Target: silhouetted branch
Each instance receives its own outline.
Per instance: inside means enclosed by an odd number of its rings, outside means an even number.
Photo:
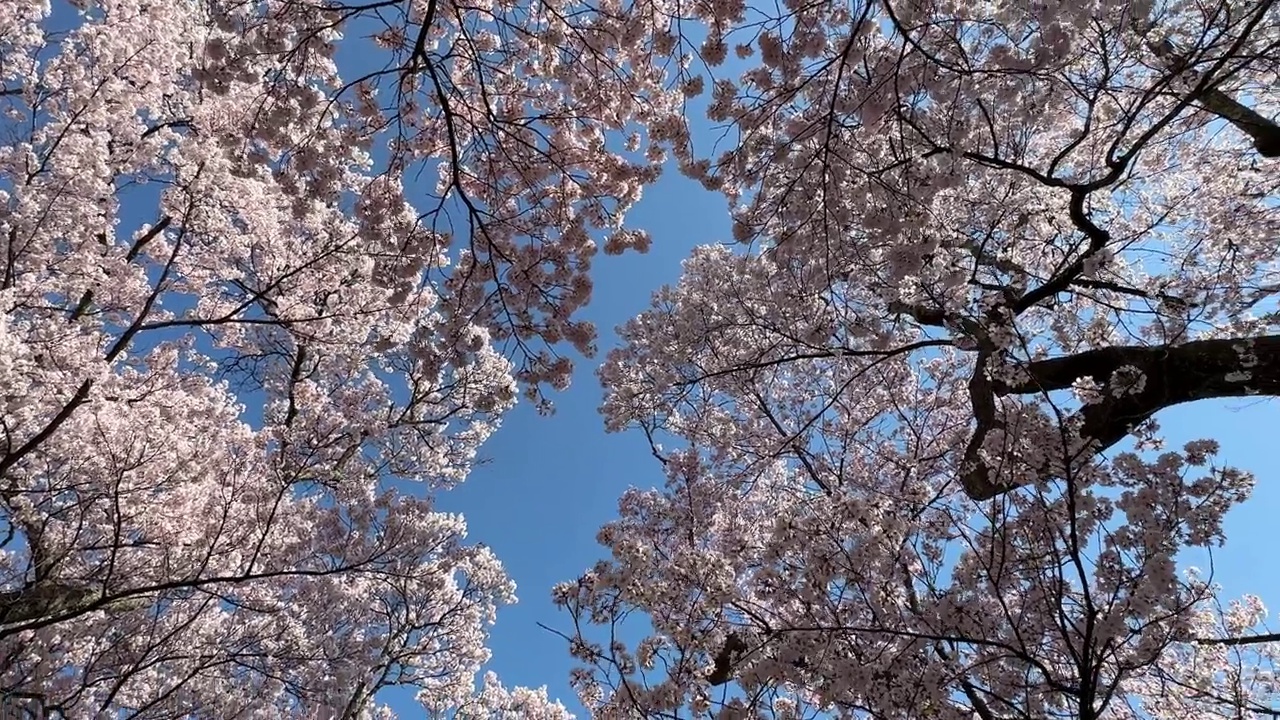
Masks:
[[[1219,638],[1199,638],[1193,641],[1200,645],[1213,645],[1242,646],[1274,642],[1280,642],[1280,633],[1265,634],[1250,636]]]
[[[731,632],[726,638],[725,643],[715,658],[712,672],[707,677],[708,682],[713,686],[723,685],[730,681],[733,677],[736,659],[748,650],[748,646],[737,633]]]
[[[964,457],[969,468],[961,478],[967,493],[976,500],[985,500],[1015,488],[991,478],[991,471],[977,456],[986,434],[997,426],[993,406],[995,396],[1040,393],[1068,389],[1079,380],[1090,378],[1101,387],[1101,400],[1084,406],[1073,418],[1080,420],[1080,435],[1095,442],[1095,452],[1106,450],[1124,438],[1132,429],[1165,408],[1187,402],[1215,398],[1257,396],[1280,396],[1280,336],[1265,336],[1253,338],[1201,340],[1178,345],[1109,347],[1022,365],[1027,377],[1016,383],[984,379],[971,385],[978,427]],[[1131,368],[1137,372],[1133,387],[1117,387],[1111,380],[1120,368]],[[975,376],[984,376],[980,366]]]
[[[1193,102],[1230,123],[1253,140],[1255,149],[1265,158],[1280,157],[1280,126],[1213,86],[1207,86],[1192,95]],[[1148,48],[1157,56],[1180,68],[1187,64],[1186,58],[1181,55],[1169,39],[1147,42]],[[1188,68],[1187,73],[1192,79],[1200,80],[1199,74]],[[1259,8],[1259,18],[1268,8]]]

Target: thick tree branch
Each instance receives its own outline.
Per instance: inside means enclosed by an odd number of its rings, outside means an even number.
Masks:
[[[1076,381],[1091,377],[1102,389],[1102,400],[1084,406],[1073,418],[1080,420],[1080,435],[1094,442],[1095,453],[1106,450],[1127,436],[1133,428],[1167,407],[1203,399],[1254,396],[1280,396],[1280,335],[1251,338],[1205,340],[1170,346],[1126,346],[1097,349],[1069,356],[1033,362],[1023,366],[1027,378],[1017,384],[993,380],[971,384],[977,425],[965,457],[967,470],[961,479],[967,493],[976,500],[985,500],[1015,488],[999,481],[977,455],[987,434],[998,425],[993,409],[994,396],[1041,393],[1070,388]],[[1140,373],[1141,380],[1128,389],[1112,383],[1116,370],[1129,367]],[[983,375],[980,367],[974,375]]]
[[[1192,95],[1191,100],[1206,110],[1228,122],[1251,138],[1259,154],[1269,158],[1280,157],[1280,126],[1210,84]],[[1204,82],[1199,73],[1187,68],[1187,58],[1179,52],[1170,40],[1166,38],[1158,42],[1150,41],[1146,45],[1151,52],[1177,69],[1184,70],[1192,80]],[[1268,11],[1272,2],[1267,2],[1260,6],[1258,14],[1259,18]]]
[[[60,583],[55,581],[40,581],[20,589],[0,592],[0,625],[24,622],[50,615],[61,615],[75,612],[92,602],[96,593],[88,587]]]
[[[706,677],[711,686],[719,686],[727,683],[733,678],[736,660],[748,650],[748,646],[736,632],[730,632],[726,638],[725,643],[714,659],[713,671]]]
[[[1264,157],[1271,158],[1280,157],[1280,126],[1220,91],[1210,88],[1199,95],[1197,102],[1210,112],[1226,120],[1253,139],[1255,149]]]
[[[1216,638],[1199,638],[1194,640],[1195,644],[1206,645],[1245,646],[1249,645],[1280,642],[1280,633],[1268,633],[1259,635],[1234,637]]]

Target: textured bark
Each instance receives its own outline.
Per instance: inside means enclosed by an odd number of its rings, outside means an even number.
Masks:
[[[961,477],[965,490],[974,499],[985,500],[1015,488],[992,478],[992,471],[977,458],[977,451],[996,421],[991,408],[994,396],[1040,393],[1070,388],[1075,381],[1090,377],[1103,388],[1103,401],[1085,406],[1074,416],[1082,420],[1081,434],[1096,443],[1095,452],[1104,451],[1119,442],[1136,426],[1161,410],[1179,404],[1203,399],[1254,396],[1280,396],[1280,336],[1265,336],[1253,338],[1201,340],[1173,346],[1126,346],[1106,348],[1035,362],[1024,366],[1029,376],[1025,382],[1013,385],[994,381],[973,383],[977,429],[965,457],[970,470]],[[1126,365],[1139,369],[1146,380],[1140,392],[1113,395],[1110,383],[1113,372]]]
[[[1280,157],[1280,126],[1226,94],[1215,89],[1208,89],[1199,96],[1197,102],[1208,111],[1224,119],[1252,138],[1254,147],[1261,156],[1269,158]]]
[[[93,601],[96,593],[87,588],[47,581],[28,585],[20,589],[0,593],[0,626],[28,621],[43,617],[64,615],[75,612]]]

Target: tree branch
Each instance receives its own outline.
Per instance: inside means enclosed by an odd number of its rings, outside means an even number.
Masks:
[[[1250,636],[1215,638],[1198,638],[1192,641],[1200,645],[1214,645],[1241,646],[1259,644],[1274,642],[1280,642],[1280,633],[1265,634]]]
[[[1206,110],[1228,122],[1251,138],[1258,153],[1267,158],[1280,157],[1280,126],[1210,84],[1192,95],[1191,100]],[[1159,42],[1149,41],[1147,46],[1153,54],[1177,68],[1184,68],[1190,78],[1199,82],[1204,82],[1200,74],[1186,67],[1187,60],[1167,38]],[[1268,10],[1263,8],[1260,15]]]
[[[711,686],[719,686],[727,683],[733,678],[736,659],[748,650],[748,646],[736,632],[730,632],[725,639],[725,643],[714,659],[713,671],[706,677]]]
[[[998,482],[977,455],[984,439],[997,422],[988,407],[998,395],[1045,393],[1069,388],[1077,381],[1089,377],[1102,387],[1102,400],[1083,406],[1072,418],[1080,420],[1080,435],[1095,442],[1094,452],[1105,451],[1128,435],[1133,428],[1167,407],[1203,399],[1254,396],[1280,396],[1280,334],[1253,338],[1200,340],[1179,345],[1109,347],[1058,358],[1032,362],[1022,366],[1027,379],[1016,383],[999,381],[971,384],[978,423],[964,459],[969,469],[961,478],[967,493],[976,500],[985,500],[1015,488]],[[1141,374],[1141,382],[1129,390],[1112,384],[1114,373],[1122,367],[1132,367]],[[983,374],[980,366],[974,375]]]

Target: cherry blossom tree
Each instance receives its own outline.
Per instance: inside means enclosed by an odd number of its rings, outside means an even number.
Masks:
[[[1278,339],[1272,333],[1276,284],[1274,191],[1280,127],[1272,119],[1280,23],[1274,3],[1029,3],[1026,9],[1000,4],[920,2],[798,5],[777,18],[757,8],[712,7],[700,57],[713,71],[733,44],[741,58],[760,58],[736,79],[716,77],[708,113],[734,141],[714,159],[690,159],[685,168],[734,202],[735,239],[755,249],[748,259],[704,248],[691,262],[684,290],[661,294],[651,312],[624,329],[629,345],[609,361],[603,377],[611,392],[605,411],[613,428],[665,414],[689,386],[713,388],[719,376],[825,357],[866,365],[948,346],[971,371],[963,395],[975,418],[960,482],[979,500],[1060,471],[1038,453],[1043,433],[1064,430],[1044,405],[1067,390],[1098,393],[1066,416],[1069,433],[1096,452],[1112,446],[1163,407],[1199,399],[1276,393]],[[733,278],[699,293],[696,276]]]
[[[599,538],[613,556],[555,594],[575,623],[566,635],[584,666],[574,677],[585,704],[600,718],[1178,718],[1260,718],[1280,715],[1270,663],[1279,649],[1257,597],[1230,603],[1212,581],[1177,565],[1179,552],[1217,547],[1224,514],[1250,494],[1252,475],[1217,462],[1212,438],[1167,450],[1155,416],[1171,405],[1208,399],[1280,394],[1278,232],[1280,11],[1273,2],[1088,1],[1023,3],[869,0],[849,3],[697,3],[682,21],[706,28],[681,76],[691,95],[710,87],[707,115],[723,134],[709,153],[694,132],[675,145],[683,170],[730,200],[737,246],[702,246],[686,261],[680,282],[656,293],[651,308],[621,328],[623,344],[602,367],[608,427],[646,433],[667,477],[662,489],[629,492]]]
[[[666,455],[668,482],[664,490],[630,491],[621,502],[622,517],[600,533],[614,557],[555,593],[574,621],[573,652],[584,663],[573,679],[584,702],[598,718],[922,718],[932,720],[1043,718],[1160,720],[1273,717],[1280,703],[1272,675],[1280,637],[1265,631],[1265,607],[1253,596],[1220,608],[1219,589],[1195,573],[1178,573],[1172,556],[1181,549],[1212,547],[1221,537],[1221,515],[1248,494],[1250,476],[1211,464],[1211,443],[1197,443],[1148,461],[1129,452],[1077,474],[1071,493],[1030,487],[974,511],[970,500],[940,491],[937,477],[947,474],[943,437],[906,453],[885,435],[874,452],[845,453],[846,469],[876,485],[826,493],[804,471],[781,463],[740,460],[734,469],[688,451]],[[912,417],[912,434],[956,416],[933,407]],[[653,628],[638,633],[629,618],[641,610]]]
[[[425,712],[456,718],[564,718],[567,711],[541,693],[472,680],[487,660],[486,628],[515,589],[490,551],[466,542],[463,518],[434,510],[432,495],[465,479],[477,451],[521,393],[545,403],[544,387],[565,387],[571,369],[562,351],[593,352],[594,330],[576,317],[591,292],[588,271],[600,237],[609,253],[644,248],[648,238],[622,221],[663,158],[621,132],[635,124],[672,124],[680,109],[657,58],[624,38],[619,21],[578,2],[83,0],[58,3],[0,0],[0,310],[0,696],[67,717],[185,718],[390,717],[378,693],[391,686],[415,687]]]

